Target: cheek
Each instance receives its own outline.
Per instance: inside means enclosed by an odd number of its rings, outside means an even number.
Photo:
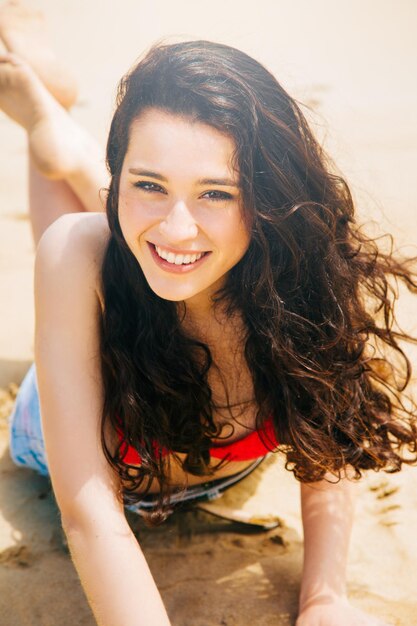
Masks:
[[[146,215],[144,211],[141,211],[139,206],[127,195],[123,195],[121,194],[119,198],[118,213],[120,226],[126,241],[134,239],[139,235],[146,226]]]
[[[219,230],[219,237],[226,252],[240,258],[246,251],[250,242],[250,236],[244,223],[240,220],[235,220],[220,232]]]
[[[142,233],[164,219],[165,215],[163,206],[161,209],[160,203],[153,203],[149,201],[144,202],[138,201],[138,196],[136,192],[126,193],[121,192],[119,196],[119,220],[121,227],[126,229],[137,238]]]
[[[129,209],[129,205],[124,198],[120,198],[118,206],[118,217],[121,229],[124,236],[127,241],[129,238],[129,233],[131,232],[132,224],[132,213]]]

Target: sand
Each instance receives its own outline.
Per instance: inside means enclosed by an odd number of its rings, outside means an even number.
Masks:
[[[417,82],[412,62],[416,52],[414,25],[417,21],[417,6],[412,1],[372,3],[298,0],[294,3],[276,1],[199,3],[126,0],[122,3],[42,0],[28,4],[42,8],[48,15],[55,47],[79,77],[82,97],[73,115],[104,143],[117,79],[146,47],[161,37],[204,37],[238,46],[268,65],[290,92],[310,105],[313,127],[351,183],[362,220],[377,232],[393,232],[398,243],[414,254],[417,241],[415,210],[417,194]],[[18,128],[0,114],[0,388],[0,626],[91,626],[94,620],[61,537],[59,515],[47,480],[13,465],[8,453],[6,420],[16,389],[33,358],[33,304],[32,283],[34,252],[27,215],[25,137]],[[144,550],[174,626],[206,626],[289,625],[294,623],[302,562],[302,534],[297,484],[278,462],[267,468],[243,508],[256,514],[266,507],[282,519],[281,527],[258,534],[200,511],[178,513],[159,529],[148,530],[137,517],[130,520]],[[357,486],[358,502],[348,569],[349,594],[354,604],[398,626],[417,624],[417,600],[414,564],[417,558],[417,471],[409,467],[399,474],[370,474]],[[403,295],[398,316],[405,328],[416,329],[416,299]],[[415,349],[409,353],[415,363]]]

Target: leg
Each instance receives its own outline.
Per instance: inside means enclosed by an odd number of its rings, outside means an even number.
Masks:
[[[0,56],[0,108],[27,131],[29,151],[31,162],[31,213],[36,241],[45,228],[53,219],[53,215],[59,215],[68,211],[79,211],[82,205],[87,211],[102,211],[103,207],[99,193],[101,188],[106,186],[107,178],[101,149],[90,135],[74,122],[67,111],[57,103],[34,72],[30,66],[12,54]],[[61,200],[66,204],[58,207]],[[42,216],[41,211],[45,211],[46,215]]]
[[[68,184],[64,181],[57,181],[50,180],[40,174],[33,164],[31,157],[29,157],[29,213],[31,224],[33,237],[36,247],[43,233],[49,225],[62,215],[66,213],[81,212],[86,210],[84,206]]]
[[[100,162],[103,153],[86,134],[72,124],[72,131],[75,137],[72,148],[78,141],[88,153],[89,164],[79,164],[78,168],[71,169],[71,160],[65,162],[57,150],[58,142],[62,144],[64,152],[71,153],[71,147],[65,139],[71,131],[71,123],[65,109],[70,109],[77,99],[77,85],[72,75],[56,56],[48,43],[45,21],[42,13],[31,9],[18,0],[8,0],[0,6],[0,56],[5,65],[0,70],[0,105],[16,121],[24,126],[28,133],[29,157],[29,211],[35,243],[37,243],[44,230],[58,217],[64,213],[88,210],[103,210],[96,191],[107,181]],[[45,117],[45,112],[49,112],[49,123]]]
[[[74,78],[66,66],[57,58],[48,42],[48,35],[44,18],[42,12],[33,10],[16,0],[10,0],[0,5],[0,39],[5,50],[16,54],[22,59],[29,63],[43,83],[54,97],[64,108],[69,109],[77,99],[77,86]]]

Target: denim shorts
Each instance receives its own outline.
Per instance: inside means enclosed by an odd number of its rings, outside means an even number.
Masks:
[[[9,418],[10,448],[10,455],[16,465],[32,469],[44,476],[49,475],[42,430],[38,390],[34,363],[27,373],[20,387],[13,410]],[[223,492],[244,478],[257,468],[266,457],[257,458],[249,467],[234,475],[196,485],[191,486],[177,494],[170,495],[170,503],[175,508],[184,502],[201,502],[220,498]],[[139,514],[144,511],[148,512],[155,508],[157,499],[155,495],[149,494],[142,500],[134,504],[126,505],[126,508]]]
[[[39,401],[35,365],[33,364],[27,373],[21,385],[15,401],[14,408],[9,418],[9,444],[11,457],[16,465],[33,469],[45,477],[49,475],[42,431]]]

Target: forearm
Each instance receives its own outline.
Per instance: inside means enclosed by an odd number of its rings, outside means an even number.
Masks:
[[[355,485],[346,479],[342,479],[338,484],[331,484],[326,481],[322,481],[312,484],[302,484],[301,489],[302,515],[304,531],[304,561],[300,600],[300,610],[314,602],[326,602],[335,597],[343,597],[346,593],[346,568],[350,536],[353,522],[354,510],[354,493]]]
[[[128,525],[115,520],[113,527],[108,523],[87,528],[79,526],[64,526],[73,560],[94,615],[99,626],[148,626],[152,624],[160,626],[169,626],[170,623],[160,595],[142,551]]]

